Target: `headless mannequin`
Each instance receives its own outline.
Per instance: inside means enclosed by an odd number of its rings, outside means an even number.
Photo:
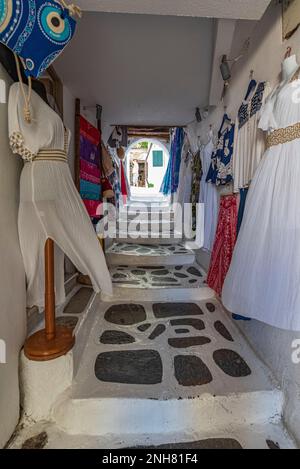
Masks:
[[[282,66],[282,75],[283,81],[285,81],[289,79],[293,76],[294,72],[295,74],[299,68],[299,65],[297,61],[296,55],[291,55],[293,56],[288,57],[283,61]]]
[[[0,62],[3,66],[14,82],[18,82],[19,80],[16,65],[15,58],[13,52],[0,42]],[[32,80],[32,86],[34,91],[48,104],[46,89],[42,83],[36,80]],[[27,84],[27,79],[25,75],[24,71],[21,66],[22,81]]]

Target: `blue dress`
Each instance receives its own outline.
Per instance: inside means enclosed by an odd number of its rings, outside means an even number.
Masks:
[[[218,142],[217,147],[215,151],[212,156],[212,161],[207,175],[206,182],[209,182],[218,186],[228,184],[233,181],[232,164],[233,149],[235,130],[235,126],[230,120],[227,115],[224,115],[223,121],[218,134]],[[229,125],[223,130],[225,123],[230,121]]]

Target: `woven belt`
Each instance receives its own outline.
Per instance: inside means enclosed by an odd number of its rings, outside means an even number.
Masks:
[[[267,136],[267,148],[281,144],[284,144],[300,138],[300,122],[296,124],[285,128],[276,130],[271,133]]]
[[[34,162],[37,161],[58,161],[67,163],[67,155],[65,151],[63,150],[58,150],[52,149],[54,150],[48,149],[44,149],[46,150],[40,150],[37,155],[33,160]]]

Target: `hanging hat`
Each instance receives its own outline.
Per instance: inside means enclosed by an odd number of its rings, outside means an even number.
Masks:
[[[119,147],[118,149],[117,147],[117,154],[120,160],[123,160],[125,157],[125,151],[123,147]]]
[[[81,12],[79,8],[73,5],[67,5],[65,0],[0,0],[0,41],[21,58],[24,66],[26,75],[38,78],[51,64],[60,54],[72,38],[75,32],[76,22],[74,16],[81,16]]]
[[[111,185],[109,181],[106,177],[103,177],[101,180],[102,189],[103,197],[107,199],[110,199],[114,197],[115,195]]]

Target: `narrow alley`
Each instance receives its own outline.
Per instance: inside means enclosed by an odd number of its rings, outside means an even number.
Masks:
[[[300,448],[300,217],[299,189],[300,171],[300,0],[0,0],[0,451],[0,457],[34,457],[60,461],[54,450],[67,449],[68,464],[112,463],[135,467],[146,462],[145,454],[170,457],[161,463],[200,464],[204,450],[279,450]]]

